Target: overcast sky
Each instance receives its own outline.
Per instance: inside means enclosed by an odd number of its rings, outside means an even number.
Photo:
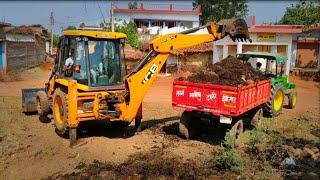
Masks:
[[[44,27],[49,28],[49,22],[50,12],[53,11],[55,19],[55,33],[60,33],[62,28],[71,25],[78,26],[80,22],[85,22],[86,25],[98,25],[102,20],[102,13],[107,22],[109,19],[110,5],[110,1],[92,1],[86,0],[88,1],[0,1],[0,21],[5,21],[14,25],[31,24],[42,24]],[[279,1],[275,0],[271,1],[253,0],[248,0],[249,10],[249,15],[256,15],[257,24],[260,24],[264,22],[274,22],[282,17],[286,8],[297,1]],[[127,2],[123,2],[123,4],[127,4]],[[158,0],[153,2],[159,2]]]

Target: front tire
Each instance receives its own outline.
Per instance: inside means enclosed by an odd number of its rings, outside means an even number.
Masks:
[[[296,107],[297,99],[297,93],[296,92],[292,92],[291,94],[290,92],[288,99],[289,97],[289,104],[288,105],[289,109],[294,109]]]
[[[271,89],[271,93],[269,99],[265,104],[264,107],[264,112],[265,116],[270,117],[275,117],[279,115],[282,109],[284,100],[284,93],[283,88],[281,84],[277,84]]]
[[[60,135],[66,135],[68,131],[68,108],[67,97],[65,93],[60,89],[56,89],[54,93],[53,102],[53,111],[54,123],[56,128],[56,132]]]
[[[39,120],[44,123],[49,123],[51,121],[49,117],[48,119],[48,115],[50,112],[50,103],[48,99],[47,94],[43,91],[38,91],[36,97],[37,108],[37,112],[39,116]]]

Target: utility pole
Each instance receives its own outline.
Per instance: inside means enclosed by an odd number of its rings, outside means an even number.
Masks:
[[[53,12],[51,12],[50,19],[50,25],[51,39],[51,40],[50,55],[54,54],[52,53],[53,49],[53,33],[54,23],[54,19]]]
[[[114,31],[114,3],[115,2],[111,1],[111,29],[113,33]]]

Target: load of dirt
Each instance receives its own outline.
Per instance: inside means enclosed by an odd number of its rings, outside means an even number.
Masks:
[[[228,57],[212,65],[212,64],[207,66],[203,66],[196,70],[189,76],[187,78],[183,77],[178,78],[179,80],[184,81],[189,81],[199,83],[213,84],[217,84],[231,86],[237,86],[241,84],[248,85],[246,84],[251,84],[257,81],[261,80],[265,80],[267,78],[263,74],[257,71],[252,67],[250,63],[244,63],[240,60],[232,56],[228,56]]]
[[[125,56],[126,59],[129,60],[140,60],[145,54],[141,51],[138,49],[136,49],[132,47],[128,44],[125,44],[124,52]]]

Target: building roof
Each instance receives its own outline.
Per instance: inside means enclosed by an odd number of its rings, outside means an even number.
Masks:
[[[135,9],[123,8],[116,8],[115,7],[114,12],[119,12],[131,14],[137,14],[141,13],[152,14],[176,14],[193,15],[200,15],[201,13],[201,8],[199,5],[198,8],[191,10],[182,10],[174,9],[174,8],[173,4],[169,4],[169,8],[167,9],[145,9],[143,3],[141,3],[139,7]]]
[[[249,28],[249,32],[252,33],[285,33],[290,34],[297,33],[301,33],[304,27],[303,25],[260,25],[258,26],[254,26]]]
[[[32,35],[45,36],[47,33],[47,29],[40,25],[23,25],[21,26],[11,26],[3,27],[4,32],[7,34],[17,34]]]
[[[0,27],[12,26],[10,23],[2,22],[0,22]]]

